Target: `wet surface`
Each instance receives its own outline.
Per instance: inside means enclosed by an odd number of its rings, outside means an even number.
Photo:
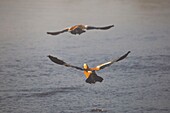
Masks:
[[[89,113],[93,112],[122,113],[170,113],[170,63],[170,26],[169,22],[170,18],[170,0],[159,1],[161,0],[108,0],[107,2],[104,0],[83,1],[55,0],[30,1],[14,0],[1,0],[0,9],[0,68],[0,112],[5,113],[56,113]],[[131,52],[127,59],[114,64],[107,68],[96,73],[104,79],[103,82],[92,85],[86,83],[84,73],[77,70],[56,65],[48,59],[47,55],[51,54],[77,66],[81,66],[85,63],[92,67],[105,62],[113,58],[117,58],[130,50]],[[114,24],[116,26],[106,31],[99,31],[95,30],[87,32],[81,35],[72,35],[67,33],[56,36],[51,36],[46,34],[47,31],[55,31],[80,23],[99,26]]]

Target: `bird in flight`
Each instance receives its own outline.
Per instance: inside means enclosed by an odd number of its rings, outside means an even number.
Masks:
[[[71,67],[79,70],[84,71],[84,74],[86,78],[86,82],[92,84],[92,83],[94,84],[96,82],[102,82],[103,80],[103,78],[97,75],[95,71],[98,71],[107,67],[114,63],[124,59],[127,57],[130,52],[129,50],[127,53],[118,58],[105,63],[99,65],[93,68],[88,68],[90,67],[86,64],[83,65],[83,68],[69,64],[65,62],[64,61],[59,59],[56,57],[49,55],[48,56],[51,61],[57,64],[66,66],[67,67]]]
[[[85,25],[83,25],[79,24],[81,25],[76,25],[65,29],[60,31],[54,32],[47,32],[47,34],[53,35],[57,35],[61,33],[67,32],[71,32],[70,33],[75,35],[78,34],[80,35],[81,34],[85,32],[87,31],[85,30],[94,30],[92,29],[105,30],[110,29],[110,28],[115,26],[113,25],[112,25],[101,27],[97,27]]]

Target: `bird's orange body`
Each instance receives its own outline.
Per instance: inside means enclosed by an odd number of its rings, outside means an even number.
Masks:
[[[82,29],[86,29],[86,27],[85,26],[80,24],[81,25],[76,25],[72,27],[69,28],[70,31],[74,30],[78,28],[84,30]]]
[[[84,71],[84,74],[86,78],[88,78],[92,72],[93,71]]]
[[[88,78],[92,72],[88,66],[89,65],[85,64],[83,66],[84,70],[84,74],[86,78]]]
[[[90,78],[89,77],[93,72],[94,74],[94,71],[100,70],[97,68],[88,68],[90,67],[86,64],[83,65],[84,70],[84,74],[86,78]]]

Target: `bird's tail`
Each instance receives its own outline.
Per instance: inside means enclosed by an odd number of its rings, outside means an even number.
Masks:
[[[99,76],[95,73],[92,73],[86,80],[86,82],[92,84],[93,83],[94,84],[96,82],[102,82],[103,80],[103,78]]]

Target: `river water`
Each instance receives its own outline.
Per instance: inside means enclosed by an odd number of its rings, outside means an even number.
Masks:
[[[0,0],[0,89],[0,113],[87,113],[96,112],[119,113],[170,113],[170,26],[169,22],[170,18],[170,0],[80,0],[31,0],[27,1],[23,0]],[[47,55],[54,55],[74,65],[81,66],[87,62],[91,68],[112,59],[120,56],[130,50],[131,52],[128,57],[124,60],[114,64],[106,69],[97,72],[98,75],[104,78],[103,83],[87,84],[83,72],[73,69],[60,66],[55,64],[48,59]],[[47,31],[53,31],[62,30],[63,28],[81,23],[89,25],[100,26],[113,24],[116,26],[106,31],[96,31],[98,30],[89,31],[81,35],[74,35],[67,33],[61,34],[57,36],[51,36],[46,34]]]

